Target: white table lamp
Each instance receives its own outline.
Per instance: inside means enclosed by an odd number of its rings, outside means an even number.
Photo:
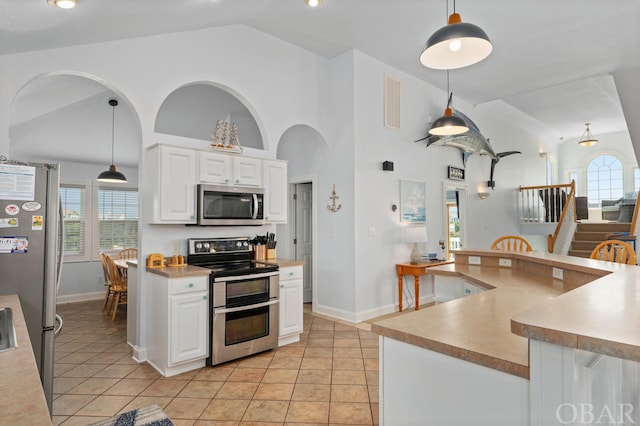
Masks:
[[[408,243],[413,243],[412,251],[410,257],[411,264],[419,264],[422,258],[418,247],[418,243],[426,243],[428,239],[426,226],[414,226],[412,227],[408,227],[404,229],[404,241]]]

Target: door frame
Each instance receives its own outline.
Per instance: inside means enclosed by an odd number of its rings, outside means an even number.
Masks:
[[[447,181],[443,181],[443,189],[442,193],[443,207],[443,213],[444,235],[449,236],[449,224],[447,220],[448,216],[447,197],[447,191],[455,190],[459,192],[459,201],[458,212],[460,220],[460,235],[461,247],[463,247],[466,242],[467,230],[467,217],[468,195],[468,185],[461,183]],[[445,259],[449,259],[449,249],[448,238],[446,237]]]
[[[317,207],[317,184],[318,178],[317,174],[311,174],[302,176],[290,177],[288,183],[288,196],[290,201],[292,199],[293,189],[296,184],[308,183],[312,184],[312,257],[313,261],[311,273],[312,281],[312,313],[316,310],[318,282],[317,275],[317,255],[318,251],[317,218],[318,214]],[[287,243],[287,250],[291,258],[295,259],[295,252],[292,241],[293,235],[292,228],[296,212],[294,203],[290,202],[288,208],[289,211],[288,216],[292,220],[288,220],[285,235]]]

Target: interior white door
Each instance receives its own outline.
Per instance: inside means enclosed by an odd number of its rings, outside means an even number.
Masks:
[[[295,260],[304,260],[303,275],[303,303],[312,303],[312,244],[312,183],[300,183],[295,185],[293,196],[295,205],[295,233],[294,237],[295,255]]]

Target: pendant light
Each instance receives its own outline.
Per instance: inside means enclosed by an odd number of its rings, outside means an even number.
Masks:
[[[585,123],[586,129],[578,143],[581,146],[591,146],[595,145],[598,141],[592,134],[589,128],[590,123]]]
[[[114,140],[115,118],[115,108],[118,104],[118,101],[114,99],[109,100],[109,105],[112,106],[112,137],[111,164],[108,170],[103,172],[98,176],[97,180],[101,182],[120,183],[126,183],[127,181],[126,177],[122,173],[117,171],[114,162]]]
[[[65,9],[70,9],[76,6],[77,0],[47,0],[47,1],[49,5]]]
[[[320,5],[320,3],[321,5],[323,0],[304,0],[304,1],[308,6],[312,7],[316,7]]]
[[[493,46],[486,33],[479,27],[470,23],[463,23],[460,16],[455,10],[455,0],[453,13],[449,16],[447,25],[441,28],[430,36],[420,56],[420,61],[425,67],[436,69],[455,69],[465,67],[479,62],[486,58],[491,53]]]
[[[467,132],[469,129],[465,121],[460,117],[453,114],[452,103],[452,92],[449,91],[449,72],[447,69],[447,93],[449,94],[447,106],[442,116],[434,121],[428,132],[432,135],[443,136],[448,136],[461,134]]]

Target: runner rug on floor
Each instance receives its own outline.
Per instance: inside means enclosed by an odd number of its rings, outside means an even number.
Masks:
[[[161,408],[156,404],[152,404],[152,405],[129,411],[108,419],[93,423],[89,426],[172,426],[174,425]]]

